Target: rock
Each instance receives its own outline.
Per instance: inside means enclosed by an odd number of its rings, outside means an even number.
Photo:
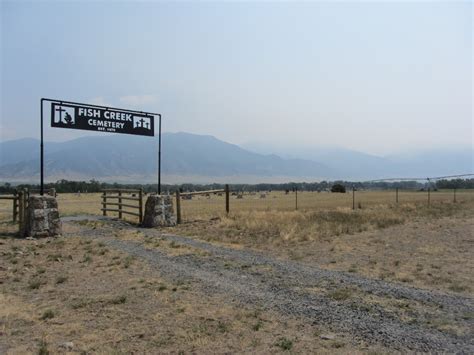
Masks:
[[[58,206],[56,198],[51,196],[35,196],[29,196],[27,211],[26,209],[25,224],[22,233],[27,238],[50,237],[54,237],[61,234],[61,223],[58,210]]]
[[[72,342],[64,342],[59,345],[59,347],[66,350],[67,351],[72,351],[74,347],[74,343]]]
[[[319,336],[321,337],[320,338],[324,340],[333,340],[337,337],[333,334],[323,334]]]
[[[145,212],[144,217],[142,222],[142,226],[148,228],[159,227],[176,226],[176,215],[174,214],[173,201],[172,196],[168,195],[150,195],[147,199],[145,207]]]

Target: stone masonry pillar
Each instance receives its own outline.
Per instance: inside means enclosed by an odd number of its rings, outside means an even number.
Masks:
[[[148,228],[159,227],[176,226],[176,216],[174,213],[172,196],[168,195],[150,195],[147,199],[145,207],[145,211],[142,226]]]
[[[28,237],[50,237],[59,236],[61,233],[61,223],[58,210],[58,206],[56,198],[52,196],[43,196],[35,195],[28,198],[28,206],[26,211],[24,229],[22,232],[23,236]]]

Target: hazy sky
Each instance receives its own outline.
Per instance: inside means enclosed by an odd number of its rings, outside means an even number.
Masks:
[[[282,2],[278,3],[236,2],[194,3],[88,1],[78,2],[41,2],[1,1],[1,140],[39,136],[39,100],[43,97],[102,104],[163,113],[163,131],[181,131],[212,135],[233,143],[260,142],[283,146],[316,145],[340,146],[377,154],[384,154],[413,148],[473,146],[473,37],[473,2]],[[46,128],[46,140],[65,140],[92,132]]]

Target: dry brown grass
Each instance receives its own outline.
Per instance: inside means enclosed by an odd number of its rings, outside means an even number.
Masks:
[[[288,212],[295,211],[296,205],[296,197],[294,193],[286,194],[278,190],[267,194],[265,199],[260,199],[260,194],[254,195],[244,194],[243,199],[237,199],[236,196],[231,196],[230,205],[231,212],[258,212],[281,211]],[[336,193],[298,192],[298,211],[321,211],[337,209],[352,209],[352,191],[344,194]],[[224,215],[225,201],[223,196],[211,195],[211,199],[201,195],[189,200],[181,201],[183,221],[203,220],[207,220],[213,217]],[[384,205],[395,204],[395,191],[356,191],[355,200],[356,209],[360,205],[362,209]],[[399,195],[399,204],[412,204],[427,205],[427,192],[400,190]],[[453,192],[448,190],[442,190],[431,193],[431,202],[453,202]],[[474,201],[474,191],[457,191],[457,201]]]
[[[232,212],[228,215],[223,215],[212,223],[184,224],[177,228],[181,231],[187,231],[189,225],[192,231],[194,227],[203,226],[209,240],[243,243],[249,245],[267,243],[273,243],[280,244],[284,243],[323,240],[345,234],[352,234],[370,230],[383,229],[395,225],[402,224],[407,221],[422,218],[432,219],[456,215],[467,215],[474,202],[465,202],[456,204],[441,202],[437,202],[428,207],[424,204],[418,203],[408,203],[397,205],[376,205],[363,209],[353,210],[349,208],[340,208],[315,210],[283,211],[274,210],[260,211],[240,211]]]
[[[273,211],[235,212],[212,222],[201,222],[185,223],[169,231],[189,235],[217,243],[224,243],[238,247],[248,247],[257,249],[283,257],[308,263],[326,268],[356,273],[371,277],[410,284],[415,286],[445,290],[449,292],[472,294],[474,281],[474,256],[471,243],[474,243],[474,201],[466,200],[460,203],[433,202],[430,207],[421,203],[410,203],[398,205],[378,205],[354,211],[348,208],[342,208],[314,211]]]

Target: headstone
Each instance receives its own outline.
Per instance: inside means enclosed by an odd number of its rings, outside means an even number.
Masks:
[[[26,212],[23,235],[26,237],[31,237],[35,238],[42,237],[50,237],[59,236],[61,233],[61,223],[58,210],[58,206],[56,198],[52,196],[39,196],[34,195],[29,197],[28,202],[28,206]]]
[[[159,227],[176,226],[176,216],[174,213],[172,196],[168,195],[150,195],[147,199],[145,207],[145,212],[144,217],[142,222],[142,226],[148,228]]]

